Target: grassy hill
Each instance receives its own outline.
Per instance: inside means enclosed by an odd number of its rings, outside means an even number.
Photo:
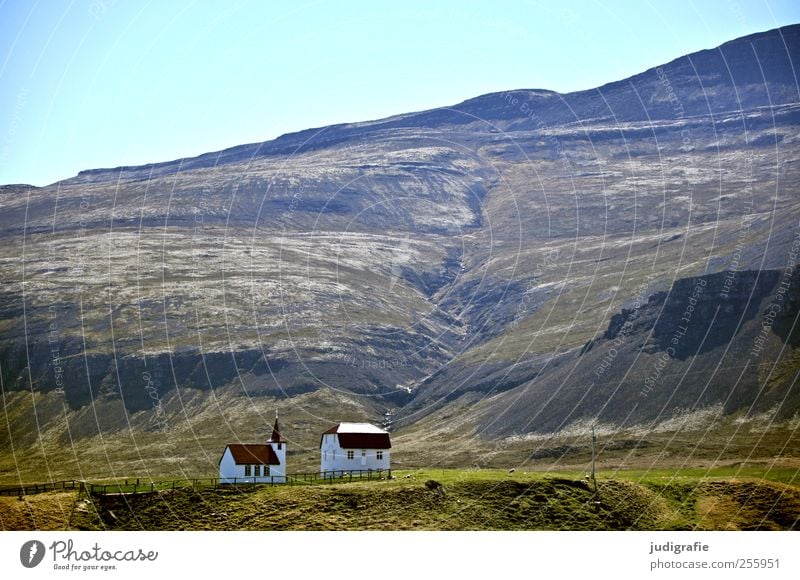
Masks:
[[[391,480],[325,485],[259,487],[246,491],[230,489],[192,491],[185,489],[133,496],[110,495],[88,498],[66,493],[51,493],[23,498],[0,498],[0,525],[6,529],[219,530],[704,530],[800,529],[800,489],[796,484],[796,469],[731,469],[719,470],[601,472],[598,477],[597,495],[582,473],[510,472],[503,470],[438,470],[400,472]]]

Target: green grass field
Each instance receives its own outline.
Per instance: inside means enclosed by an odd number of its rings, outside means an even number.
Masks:
[[[80,496],[76,493],[52,492],[21,498],[0,497],[0,525],[4,529],[221,530],[750,530],[757,529],[784,530],[800,528],[800,486],[796,485],[796,471],[750,468],[743,469],[725,468],[712,470],[658,471],[605,471],[597,473],[597,493],[583,473],[527,472],[500,470],[411,470],[395,472],[392,480],[306,485],[284,485],[218,489],[181,487],[137,495]]]
[[[696,482],[734,479],[738,480],[774,482],[800,487],[800,470],[788,467],[754,466],[727,466],[708,468],[656,469],[629,469],[600,470],[595,473],[598,482],[606,480],[623,480],[641,484],[662,485],[672,482]],[[543,470],[510,472],[506,470],[492,469],[470,470],[446,469],[397,470],[393,472],[398,480],[412,474],[417,479],[435,479],[444,484],[466,481],[503,481],[507,480],[522,481],[531,481],[555,477],[579,480],[586,477],[586,471],[560,471]]]

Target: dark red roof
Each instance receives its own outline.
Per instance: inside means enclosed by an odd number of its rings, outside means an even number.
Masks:
[[[245,464],[279,465],[280,461],[271,446],[267,444],[228,444],[227,448],[231,450],[231,453],[236,464],[240,465]]]
[[[388,433],[337,433],[340,447],[346,449],[391,449],[390,437]]]
[[[361,424],[339,423],[324,432],[319,443],[321,447],[324,435],[333,434],[337,435],[340,447],[346,449],[391,449],[391,443],[389,433],[371,424]],[[352,429],[363,429],[363,430],[355,431]]]

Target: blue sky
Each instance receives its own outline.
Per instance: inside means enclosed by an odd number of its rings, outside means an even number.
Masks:
[[[455,103],[484,93],[519,88],[543,88],[565,92],[590,88],[640,72],[689,52],[712,47],[739,36],[800,21],[800,3],[795,0],[627,2],[496,1],[492,2],[353,2],[311,1],[150,2],[123,0],[28,1],[14,0],[0,3],[0,183],[47,184],[76,174],[81,169],[163,161],[276,137],[282,133],[339,122],[364,120]]]

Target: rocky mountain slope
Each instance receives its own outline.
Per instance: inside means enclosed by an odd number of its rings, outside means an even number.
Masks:
[[[221,443],[264,436],[274,407],[280,407],[299,462],[312,463],[318,429],[340,420],[359,419],[391,423],[411,462],[438,462],[414,442],[457,443],[462,463],[472,461],[466,449],[597,421],[615,428],[652,428],[683,414],[710,409],[720,421],[757,416],[784,426],[796,420],[798,407],[798,253],[800,249],[800,88],[796,75],[800,35],[800,24],[745,37],[592,90],[565,94],[542,90],[518,90],[481,96],[453,107],[316,129],[192,158],[143,166],[90,170],[47,187],[0,186],[0,369],[5,429],[0,429],[3,471],[13,477],[89,469],[116,473],[162,461],[162,471],[213,470]]]

